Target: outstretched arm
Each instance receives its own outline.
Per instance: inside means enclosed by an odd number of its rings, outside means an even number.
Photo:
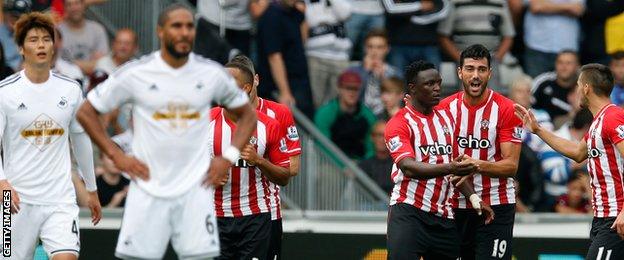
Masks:
[[[571,141],[557,136],[553,133],[545,129],[539,125],[533,113],[532,112],[517,104],[514,105],[516,115],[523,120],[524,125],[533,133],[537,135],[545,142],[555,150],[565,156],[577,162],[581,162],[588,158],[587,148],[587,144],[585,140],[578,142]]]

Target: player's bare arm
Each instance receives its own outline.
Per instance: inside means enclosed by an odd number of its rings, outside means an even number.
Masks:
[[[293,177],[297,176],[299,172],[300,159],[300,155],[294,155],[296,156],[292,156],[288,159],[290,159],[290,165],[289,174]]]
[[[537,120],[532,112],[517,104],[514,104],[515,112],[518,117],[522,119],[523,123],[528,130],[537,135],[550,146],[555,150],[565,156],[579,163],[588,158],[587,149],[587,144],[585,140],[578,142],[571,141],[557,136],[553,133],[545,129],[538,124]]]
[[[463,155],[461,155],[451,162],[443,164],[430,164],[416,161],[414,158],[405,158],[400,161],[398,165],[401,170],[407,177],[415,179],[429,179],[448,175],[463,176],[475,173],[479,170],[478,166],[475,163],[467,161],[462,161]]]
[[[622,239],[624,239],[624,211],[621,211],[618,215],[616,219],[611,227],[611,229],[615,230]],[[624,155],[624,142],[619,142],[616,146],[617,150],[619,154]]]
[[[493,162],[475,159],[472,158],[466,155],[464,156],[464,160],[471,161],[480,167],[480,174],[485,175],[489,177],[501,178],[502,177],[514,177],[517,171],[519,158],[521,149],[521,145],[517,143],[511,142],[505,142],[500,144],[501,153],[502,159],[499,161]]]
[[[239,108],[229,109],[226,108],[227,112],[232,114],[238,119],[236,123],[237,127],[233,135],[232,142],[232,146],[236,148],[238,152],[243,149],[245,144],[246,144],[256,128],[257,120],[256,113],[249,103],[247,103]],[[207,175],[203,182],[204,186],[213,185],[215,188],[223,185],[222,181],[228,173],[228,168],[234,163],[221,156],[212,159]]]
[[[281,186],[286,186],[288,183],[291,176],[290,169],[276,165],[272,163],[267,159],[263,157],[259,156],[255,148],[251,144],[247,144],[241,153],[241,159],[242,159],[259,168],[262,174],[266,176],[270,181]]]
[[[99,121],[99,113],[87,99],[79,109],[76,116],[78,120],[93,141],[100,149],[103,152],[112,159],[115,164],[120,170],[129,174],[133,178],[139,178],[145,180],[149,180],[149,170],[146,164],[131,156],[126,155],[109,137]]]

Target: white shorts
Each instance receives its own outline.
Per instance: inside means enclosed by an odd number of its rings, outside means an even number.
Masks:
[[[40,239],[47,254],[51,259],[53,255],[61,253],[71,253],[78,256],[80,248],[79,225],[78,224],[79,209],[77,205],[68,204],[50,205],[36,205],[24,203],[20,203],[20,209],[19,213],[11,215],[11,256],[7,259],[33,259],[35,250],[39,240]]]
[[[130,185],[126,201],[122,224],[116,249],[115,256],[124,259],[162,259],[170,239],[179,259],[205,259],[218,256],[220,248],[216,219],[214,210],[213,189],[203,187],[198,184],[186,193],[180,196],[172,198],[158,198],[148,194],[132,182]]]

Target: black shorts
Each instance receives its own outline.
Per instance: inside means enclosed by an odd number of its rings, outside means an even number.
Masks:
[[[215,259],[253,259],[251,258],[265,259],[269,245],[269,240],[271,228],[271,217],[269,212],[259,214],[241,217],[221,217],[217,218],[219,234],[221,255]]]
[[[616,219],[615,217],[605,218],[599,218],[593,217],[592,226],[590,236],[591,243],[587,254],[586,259],[597,260],[607,260],[624,259],[624,240],[618,236],[616,230],[610,229]]]
[[[452,219],[448,219],[436,216],[430,213],[425,212],[411,205],[401,203],[390,206],[388,217],[387,244],[388,252],[388,259],[420,259],[422,256],[425,260],[434,259],[444,259],[455,260],[459,254],[459,239],[456,227]]]
[[[492,206],[495,216],[492,223],[485,225],[483,216],[479,216],[474,209],[454,209],[456,225],[461,237],[461,260],[484,259],[512,259],[513,228],[515,217],[515,204],[500,205]]]
[[[268,251],[267,260],[280,260],[281,258],[282,236],[283,236],[282,221],[281,219],[271,220],[271,226],[270,243]]]

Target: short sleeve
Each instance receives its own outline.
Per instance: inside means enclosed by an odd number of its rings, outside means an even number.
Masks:
[[[301,146],[298,132],[292,113],[285,107],[281,112],[281,117],[279,121],[281,130],[285,133],[287,147],[289,156],[295,156],[301,154]]]
[[[271,163],[279,166],[288,168],[290,165],[288,150],[286,139],[284,136],[284,133],[277,122],[268,124],[267,128],[268,134],[267,132],[268,138],[267,143],[268,159]]]
[[[260,20],[258,24],[258,39],[262,44],[258,45],[264,47],[264,53],[268,54],[272,54],[278,52],[282,52],[283,32],[276,28],[280,28],[280,18],[281,16],[272,12],[267,12],[271,10],[267,10]]]
[[[415,158],[415,154],[414,149],[411,144],[411,136],[412,134],[407,123],[400,119],[395,117],[387,124],[384,136],[387,148],[393,160],[397,165],[403,158]]]
[[[515,35],[515,31],[509,7],[508,6],[507,1],[503,1],[502,21],[500,31],[501,29],[501,34],[506,37],[514,37]]]
[[[455,8],[453,3],[449,3],[448,16],[444,19],[439,22],[437,30],[438,34],[445,36],[451,36],[454,29],[455,16]]]
[[[84,132],[84,130],[80,123],[78,121],[76,115],[78,110],[82,104],[84,100],[82,93],[82,91],[77,91],[76,98],[75,96],[76,102],[76,104],[74,108],[74,112],[73,112],[69,127],[71,133],[80,133]]]
[[[107,113],[130,101],[132,98],[132,91],[131,91],[127,80],[123,81],[127,76],[127,72],[122,74],[113,74],[105,81],[88,93],[87,98],[88,100],[99,113]]]
[[[620,109],[621,108],[617,108],[611,113],[605,115],[604,119],[603,127],[602,131],[607,138],[615,145],[621,142],[624,138],[624,110]]]
[[[214,101],[219,104],[224,106],[229,109],[238,108],[249,102],[248,97],[245,92],[238,88],[233,78],[223,70],[220,70],[218,75],[219,79],[216,86],[214,94]]]
[[[500,143],[511,142],[520,144],[522,141],[522,133],[524,129],[522,122],[514,113],[512,104],[510,103],[499,113],[499,125],[500,127],[498,131]]]

